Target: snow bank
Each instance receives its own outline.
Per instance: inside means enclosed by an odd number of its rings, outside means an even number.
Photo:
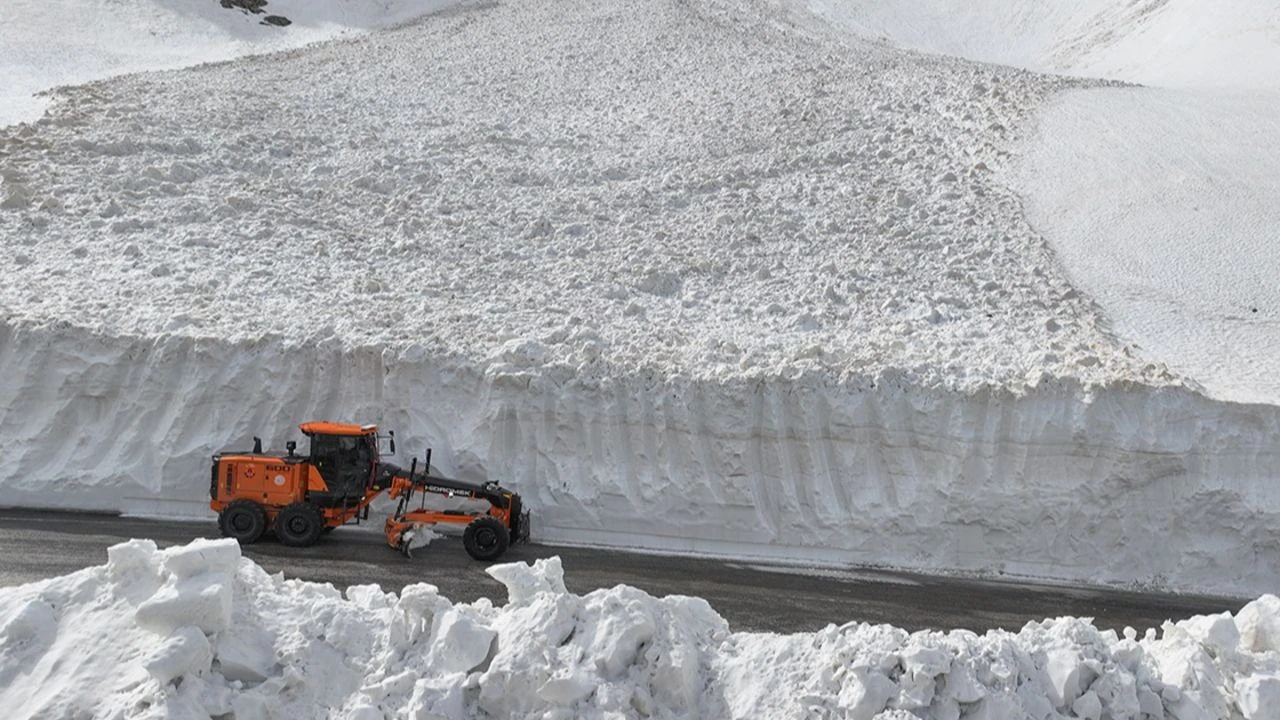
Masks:
[[[273,576],[240,555],[234,540],[201,541],[160,551],[147,539],[110,547],[107,564],[51,580],[0,590],[0,700],[13,720],[70,718],[327,717],[350,719],[511,717],[807,718],[815,714],[853,718],[1145,718],[1273,718],[1280,678],[1280,599],[1267,594],[1233,615],[1200,616],[1139,635],[1098,630],[1087,619],[1061,618],[1028,624],[1018,632],[916,632],[857,623],[796,635],[734,633],[703,599],[677,596],[657,598],[625,585],[577,596],[566,591],[559,558],[492,567],[488,572],[508,587],[508,603],[454,604],[428,584],[408,585],[399,596],[369,585],[346,590]]]
[[[1049,381],[1022,394],[994,388],[968,395],[924,388],[888,375],[837,382],[822,374],[722,381],[601,374],[569,366],[519,367],[432,355],[422,348],[345,350],[334,340],[304,346],[270,339],[234,344],[211,340],[100,337],[75,329],[0,328],[0,374],[24,380],[0,389],[0,433],[7,437],[5,498],[19,504],[94,507],[207,517],[208,456],[221,446],[247,447],[255,434],[274,447],[298,437],[296,420],[341,417],[397,430],[403,453],[421,455],[428,444],[441,471],[467,480],[497,479],[523,493],[540,540],[800,561],[986,572],[1246,594],[1263,593],[1280,579],[1274,530],[1280,510],[1280,411],[1273,407],[1219,403],[1187,390],[1126,384],[1091,389]]]
[[[0,266],[0,444],[0,488],[9,502],[203,514],[209,453],[260,434],[273,446],[293,437],[293,423],[309,419],[376,421],[435,451],[442,470],[466,479],[493,478],[523,491],[542,539],[834,563],[1009,573],[1255,594],[1275,588],[1277,411],[1273,407],[1216,402],[1109,332],[1097,306],[1070,283],[1003,174],[1030,115],[1075,81],[868,46],[798,29],[754,1],[639,2],[582,1],[480,4],[374,36],[251,61],[126,77],[72,90],[37,123],[0,130]]]
[[[58,86],[77,85],[119,74],[168,69],[299,47],[338,36],[400,23],[458,2],[454,0],[269,0],[259,13],[223,8],[217,0],[6,0],[0,20],[0,126],[36,120],[45,109],[50,98],[39,94]],[[291,22],[286,28],[262,23],[267,14],[285,17]]]
[[[1043,71],[1100,77],[1165,87],[1195,88],[1280,89],[1280,79],[1273,69],[1280,65],[1280,8],[1266,0],[1155,0],[1147,2],[1119,2],[1095,0],[1068,3],[1019,0],[920,0],[906,4],[892,0],[797,0],[800,4],[833,24],[863,37],[887,41],[906,48]]]

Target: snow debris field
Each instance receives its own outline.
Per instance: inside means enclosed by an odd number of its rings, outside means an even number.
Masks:
[[[208,455],[260,435],[273,447],[297,437],[295,422],[317,419],[380,423],[452,477],[496,480],[525,496],[539,540],[785,561],[1036,577],[1253,596],[1275,591],[1280,575],[1280,311],[1273,237],[1279,199],[1273,7],[1244,1],[1221,27],[1204,23],[1210,2],[1060,5],[1012,1],[899,3],[778,0],[513,0],[501,3],[279,3],[292,25],[271,28],[235,9],[200,12],[260,38],[329,24],[338,8],[359,19],[333,26],[374,29],[434,9],[419,20],[298,50],[58,88],[40,119],[0,129],[0,486],[8,502],[207,518]],[[241,53],[196,22],[170,20],[156,42],[205,32],[182,63]],[[74,60],[77,80],[147,66],[146,45],[120,42],[140,65]],[[27,43],[43,15],[89,6],[125,23],[113,4],[33,2]],[[1170,30],[1188,24],[1204,30],[1194,62]],[[5,44],[4,62],[33,71]],[[156,0],[155,19],[178,7]]]
[[[910,62],[891,51],[860,51],[722,17],[713,6],[521,3],[456,12],[405,28],[296,54],[124,79],[68,94],[40,123],[8,132],[3,232],[20,240],[5,250],[24,278],[0,296],[15,319],[59,317],[113,336],[185,336],[234,340],[267,336],[305,343],[333,335],[349,346],[413,347],[502,366],[559,365],[590,375],[682,374],[715,380],[816,370],[875,379],[885,367],[900,369],[908,382],[959,390],[1053,376],[1170,382],[1161,368],[1132,358],[1100,331],[1092,304],[1072,289],[1022,215],[1016,193],[991,178],[1005,139],[1054,84],[1020,72],[938,59]]]
[[[489,567],[488,573],[507,586],[508,603],[453,603],[428,584],[409,585],[399,596],[369,584],[346,590],[274,576],[244,557],[234,540],[203,540],[159,551],[151,540],[133,540],[109,548],[107,564],[55,579],[0,590],[0,698],[8,717],[183,718],[481,718],[838,718],[896,720],[923,718],[1037,719],[1273,718],[1280,703],[1280,598],[1266,594],[1233,615],[1199,616],[1144,633],[1100,631],[1088,620],[1064,617],[1029,623],[1018,632],[915,632],[857,622],[794,635],[736,633],[703,599],[680,596],[658,598],[624,585],[577,596],[566,591],[559,558]]]

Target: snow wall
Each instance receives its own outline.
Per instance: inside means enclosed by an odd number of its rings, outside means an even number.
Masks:
[[[343,349],[335,339],[302,346],[269,339],[243,344],[180,337],[132,338],[101,336],[73,327],[0,325],[0,373],[22,381],[0,386],[0,436],[6,440],[0,482],[7,504],[101,509],[213,518],[207,502],[209,454],[225,447],[246,448],[256,434],[274,448],[300,436],[294,423],[317,418],[377,423],[397,431],[403,460],[432,446],[434,466],[455,478],[496,480],[521,492],[533,513],[536,540],[838,565],[879,566],[1034,577],[1244,595],[1273,591],[1280,576],[1280,408],[1213,401],[1191,390],[1130,385],[1091,389],[1046,382],[1020,395],[997,390],[966,394],[903,386],[883,377],[873,383],[806,377],[701,384],[677,378],[594,379],[570,368],[534,368],[518,357],[486,365],[436,356],[428,349]]]

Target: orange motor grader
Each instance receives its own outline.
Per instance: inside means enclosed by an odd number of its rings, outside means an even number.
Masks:
[[[308,421],[298,426],[310,440],[309,455],[296,454],[297,444],[289,440],[285,452],[264,452],[257,437],[252,451],[225,451],[212,456],[210,497],[222,534],[246,544],[255,542],[270,530],[285,545],[303,547],[315,544],[325,532],[342,525],[368,518],[370,503],[384,492],[399,500],[396,513],[387,519],[384,527],[388,544],[408,555],[415,529],[438,524],[464,525],[464,546],[473,559],[489,561],[500,557],[511,543],[528,540],[529,518],[519,495],[491,482],[476,484],[429,476],[430,449],[422,472],[418,472],[416,458],[408,471],[382,460],[377,426]],[[489,502],[487,511],[435,510],[424,507],[427,493]],[[424,498],[416,509],[409,506],[415,491]],[[394,453],[394,432],[387,435],[388,453]]]

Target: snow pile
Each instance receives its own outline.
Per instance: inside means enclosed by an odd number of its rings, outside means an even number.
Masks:
[[[860,36],[884,40],[903,47],[1040,71],[1108,78],[1165,87],[1193,88],[1280,89],[1280,77],[1274,70],[1280,63],[1280,7],[1268,0],[1189,0],[1040,2],[1024,0],[917,0],[908,4],[891,0],[796,0],[821,17]]]
[[[393,25],[454,4],[460,0],[270,0],[254,14],[235,7],[226,10],[218,0],[5,0],[0,20],[0,126],[36,120],[48,105],[48,98],[36,95],[58,86],[80,84],[119,74],[168,69],[293,48],[343,35]],[[268,14],[289,19],[289,25],[281,27],[262,22]],[[257,2],[240,0],[235,5],[256,6]]]
[[[472,5],[369,37],[223,65],[127,77],[72,90],[40,122],[0,131],[0,267],[0,431],[6,501],[207,517],[208,454],[258,435],[279,446],[304,419],[356,420],[395,429],[414,453],[432,445],[443,473],[510,484],[527,498],[538,539],[816,562],[1018,574],[1257,595],[1274,589],[1280,570],[1274,527],[1280,515],[1280,409],[1207,397],[1150,351],[1160,345],[1116,336],[1025,216],[1015,152],[1031,139],[1035,114],[1086,82],[909,53],[791,24],[765,1],[568,1]],[[1039,218],[1069,216],[1050,200],[1068,181],[1043,171],[1045,199],[1027,202]],[[1261,369],[1231,398],[1269,400]],[[1256,253],[1260,236],[1239,235],[1238,245]]]
[[[1280,700],[1280,600],[1268,594],[1232,615],[1200,617],[1121,637],[1074,617],[1030,623],[1018,632],[920,632],[856,623],[795,635],[734,633],[703,599],[674,596],[659,599],[625,585],[577,596],[566,591],[559,559],[491,567],[488,572],[508,587],[508,604],[454,604],[425,583],[408,587],[398,596],[367,585],[346,590],[272,576],[241,555],[234,541],[202,541],[158,552],[152,541],[136,540],[111,547],[106,565],[0,592],[0,697],[10,718],[130,717],[135,718],[274,717],[409,718],[804,718],[816,715],[866,719],[1041,718],[1270,718]]]

